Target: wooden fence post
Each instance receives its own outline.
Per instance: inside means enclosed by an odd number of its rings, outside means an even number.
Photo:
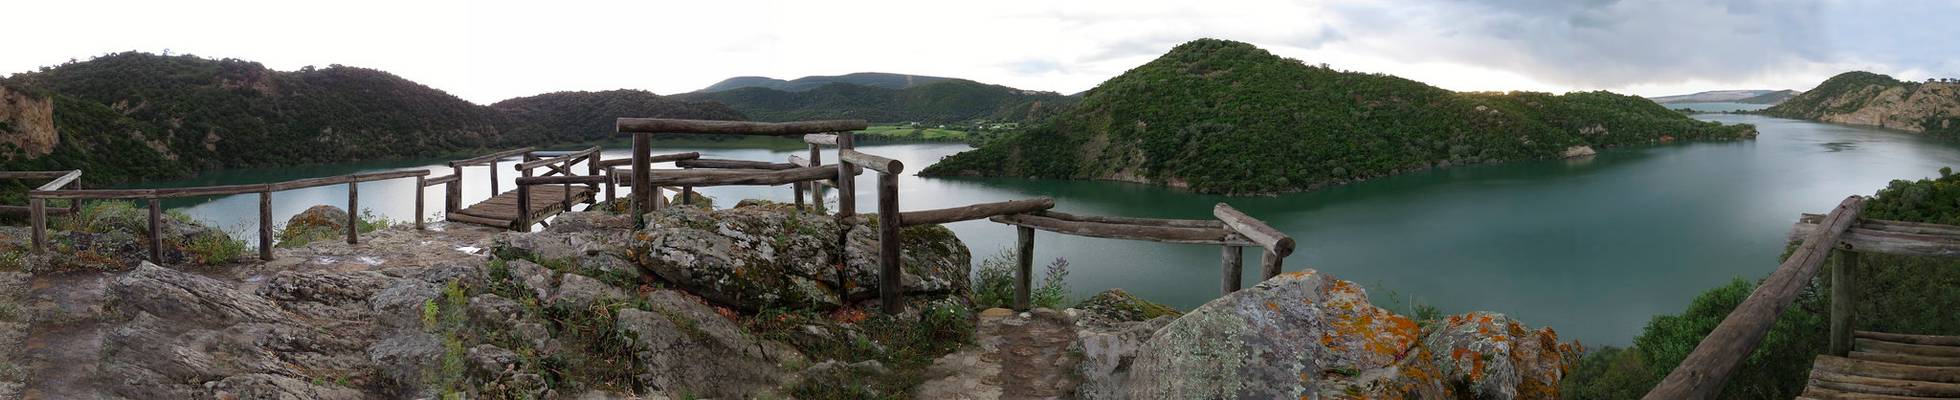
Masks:
[[[37,198],[30,198],[29,203],[31,223],[31,234],[34,254],[41,254],[45,252],[47,238],[46,237],[46,224],[45,199]]]
[[[1281,273],[1282,269],[1283,256],[1276,254],[1272,249],[1265,249],[1262,255],[1261,261],[1262,273],[1262,281],[1271,279],[1277,276]]]
[[[895,174],[881,173],[879,177],[879,199],[878,212],[880,220],[880,249],[879,256],[880,272],[879,277],[881,298],[886,314],[896,315],[902,312],[905,307],[901,284],[902,280],[901,258],[902,244],[899,236],[903,224],[900,220],[897,189],[897,178]]]
[[[1022,226],[1017,226],[1017,242],[1014,297],[1013,304],[1014,309],[1018,311],[1025,311],[1031,309],[1031,279],[1033,264],[1034,240],[1035,232],[1033,228]]]
[[[514,225],[513,229],[522,232],[530,232],[530,225],[534,224],[530,219],[530,214],[529,207],[531,206],[530,195],[530,185],[526,185],[519,183],[516,188],[517,195],[517,209],[515,217],[513,220]],[[523,177],[529,177],[531,173],[529,169],[521,169],[520,171]]]
[[[358,182],[348,182],[348,206],[346,211],[348,215],[347,228],[347,243],[351,245],[358,244],[358,225],[359,217],[358,194]]]
[[[1229,294],[1240,290],[1242,286],[1243,256],[1243,247],[1238,246],[1224,245],[1222,249],[1222,294]]]
[[[1855,321],[1855,308],[1857,297],[1855,289],[1859,259],[1859,253],[1847,250],[1837,250],[1838,262],[1831,274],[1832,282],[1830,325],[1830,354],[1841,357],[1847,356],[1853,345],[1853,325]]]
[[[259,193],[259,236],[260,240],[259,247],[260,258],[263,260],[270,260],[273,258],[272,251],[273,240],[272,233],[272,224],[271,191],[267,190]]]
[[[424,215],[424,210],[425,194],[426,188],[424,184],[426,180],[424,176],[415,176],[414,217],[414,225],[416,230],[425,230]]]
[[[500,187],[500,183],[498,177],[498,159],[492,159],[488,161],[489,177],[491,191],[490,196],[494,197],[501,194]]]
[[[151,261],[158,264],[162,264],[161,257],[162,236],[161,223],[161,211],[160,200],[156,198],[148,198],[150,238],[150,257]]]
[[[810,196],[813,207],[819,215],[825,213],[824,199],[821,191],[822,185],[813,181],[809,185]],[[814,167],[822,165],[821,146],[813,143],[809,145],[809,156],[810,166]],[[836,180],[833,178],[832,183],[834,184]]]
[[[644,133],[634,133],[633,144],[631,182],[633,203],[636,209],[635,219],[639,220],[646,214],[654,210],[654,199],[658,194],[659,189],[652,186],[650,174],[650,134]]]
[[[839,203],[838,218],[846,218],[856,215],[855,200],[855,178],[851,173],[851,163],[842,161],[840,156],[838,178],[836,186],[839,192]],[[854,149],[854,142],[853,135],[849,132],[838,132],[837,137],[837,145],[840,151],[848,149]]]

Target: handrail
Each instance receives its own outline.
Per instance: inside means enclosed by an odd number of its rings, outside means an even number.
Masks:
[[[780,170],[798,168],[805,166],[789,163],[780,163],[760,161],[722,159],[690,159],[675,161],[676,166],[684,168],[719,169],[746,169],[769,170]]]
[[[65,186],[79,179],[82,174],[82,170],[71,170],[47,182],[35,190],[55,190]]]
[[[574,160],[589,156],[593,154],[597,154],[602,148],[595,146],[585,150],[575,151],[547,158],[518,163],[516,169],[533,169],[544,165],[560,163]]]
[[[451,161],[447,164],[452,167],[457,167],[477,165],[490,163],[494,161],[535,151],[534,147],[525,147],[521,148],[502,151],[483,155],[467,159]]]
[[[1865,200],[1859,196],[1850,196],[1840,203],[1781,265],[1767,278],[1711,332],[1698,344],[1694,350],[1655,387],[1642,398],[1649,400],[1682,399],[1711,399],[1718,396],[1732,373],[1758,346],[1776,320],[1817,273],[1845,231],[1857,221]]]

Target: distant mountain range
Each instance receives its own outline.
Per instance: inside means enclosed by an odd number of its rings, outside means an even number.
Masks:
[[[941,77],[872,72],[863,72],[834,76],[810,76],[789,80],[755,76],[746,76],[729,78],[698,91],[702,93],[711,93],[746,88],[762,88],[779,90],[789,92],[800,92],[812,90],[829,84],[840,83],[890,89],[904,89],[954,79]]]
[[[1605,92],[1543,93],[1460,93],[1385,74],[1340,71],[1281,57],[1246,43],[1204,38],[1180,45],[1158,58],[1098,85],[1071,107],[1022,131],[988,141],[977,149],[950,156],[923,170],[922,175],[957,176],[1005,176],[1113,180],[1164,185],[1210,193],[1261,194],[1297,191],[1435,167],[1589,154],[1596,148],[1685,140],[1727,140],[1754,136],[1754,127],[1698,121],[1642,98]]]
[[[746,119],[741,113],[721,104],[688,102],[636,90],[555,93],[503,101],[491,106],[479,105],[379,70],[340,66],[276,72],[256,62],[128,52],[17,74],[0,81],[0,146],[0,170],[86,169],[89,182],[103,184],[182,177],[208,170],[406,157],[427,157],[520,146],[544,145],[615,138],[611,121],[622,116],[709,119]]]
[[[1032,121],[1053,114],[1056,110],[1074,102],[1074,98],[1051,92],[1031,91],[961,79],[937,78],[933,83],[910,85],[870,85],[846,82],[831,82],[808,90],[792,91],[762,87],[749,87],[720,91],[701,91],[670,96],[674,99],[691,102],[711,102],[724,104],[756,120],[769,121],[836,119],[863,119],[875,122],[910,122],[947,123],[979,120],[1017,122]]]
[[[1921,82],[1901,81],[1887,75],[1861,71],[1840,74],[1826,80],[1813,89],[1759,112],[1772,116],[1887,128],[1960,139],[1960,81],[1944,80]]]
[[[1668,104],[1675,103],[1734,103],[1757,104],[1776,104],[1800,93],[1793,90],[1719,90],[1717,91],[1706,91],[1692,94],[1655,97],[1648,98],[1658,103]]]

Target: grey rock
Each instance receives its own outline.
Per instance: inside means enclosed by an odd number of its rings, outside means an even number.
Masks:
[[[655,311],[624,309],[618,312],[616,325],[618,330],[632,341],[639,364],[639,380],[659,391],[674,393],[688,393],[711,398],[745,398],[764,390],[779,386],[785,379],[784,365],[804,363],[804,356],[784,344],[758,339],[745,334],[733,323],[715,313],[713,309],[675,291],[661,290],[649,294],[647,301]]]
[[[588,309],[599,303],[611,302],[632,299],[632,294],[618,288],[599,281],[593,278],[575,274],[564,274],[550,299],[550,304],[554,307],[569,309]]]
[[[277,321],[289,318],[278,306],[262,297],[241,292],[222,282],[210,278],[163,268],[144,261],[133,271],[111,281],[109,289],[111,298],[119,309],[146,312],[165,319],[217,324],[262,321]]]
[[[331,400],[345,399],[351,400],[367,398],[361,392],[346,387],[318,385],[297,379],[283,376],[267,374],[244,374],[225,378],[212,385],[215,398],[233,398],[243,400]]]
[[[439,292],[434,284],[415,280],[400,280],[392,285],[377,292],[369,298],[368,304],[373,313],[373,319],[386,327],[397,329],[419,331],[424,329],[422,318],[423,308],[428,301],[439,297]]]
[[[433,336],[420,333],[411,333],[385,338],[368,349],[369,361],[378,368],[381,376],[391,380],[398,386],[409,386],[420,385],[424,382],[425,374],[436,369],[443,351],[442,344]]]

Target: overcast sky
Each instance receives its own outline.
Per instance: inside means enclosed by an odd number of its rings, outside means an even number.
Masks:
[[[1456,90],[1607,90],[1651,96],[1719,89],[1806,89],[1837,72],[1861,68],[1906,79],[1960,76],[1960,1],[1715,0],[1229,1],[1059,0],[891,1],[473,1],[351,0],[295,2],[258,0],[188,1],[3,0],[9,39],[0,43],[0,73],[19,72],[112,52],[134,50],[248,59],[282,70],[337,64],[382,69],[479,103],[552,91],[633,88],[668,94],[695,90],[731,76],[756,75],[782,78],[870,71],[958,77],[1022,88],[1072,93],[1087,89],[1190,39],[1209,37],[1249,42],[1281,55],[1349,70],[1389,73]]]

